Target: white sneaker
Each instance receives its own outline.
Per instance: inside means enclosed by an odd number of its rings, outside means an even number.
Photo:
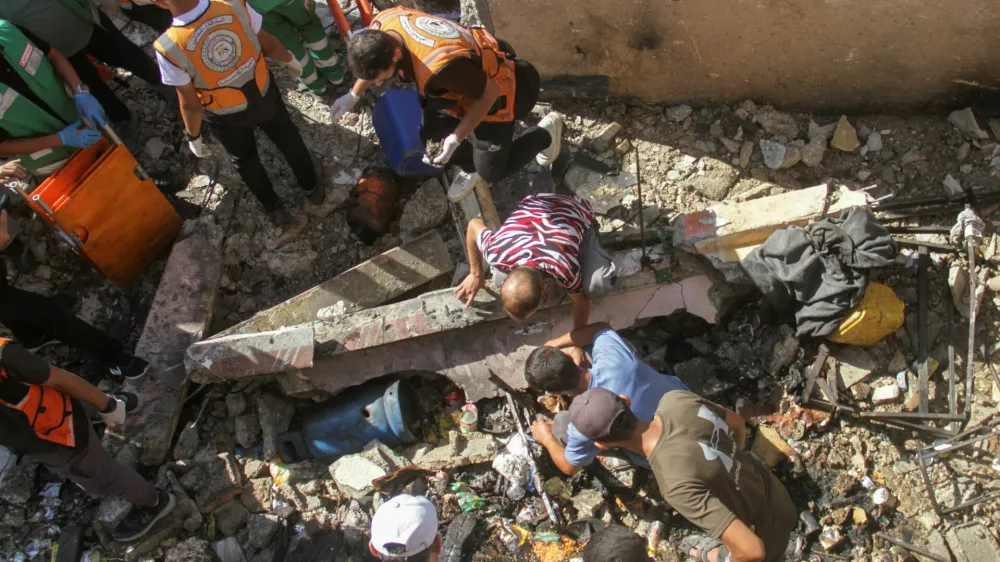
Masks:
[[[465,199],[475,188],[478,183],[484,180],[476,173],[467,173],[463,171],[459,171],[456,175],[448,190],[447,196],[452,203],[457,203]]]
[[[542,119],[538,125],[541,128],[549,132],[552,138],[551,145],[536,156],[536,161],[540,166],[550,165],[555,162],[559,155],[561,146],[561,138],[563,130],[563,122],[561,116],[557,113],[551,112]]]

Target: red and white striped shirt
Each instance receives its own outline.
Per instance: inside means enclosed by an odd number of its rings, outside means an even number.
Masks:
[[[539,194],[524,198],[513,213],[496,232],[486,229],[481,232],[477,240],[478,247],[488,264],[503,272],[508,272],[519,265],[535,267],[552,277],[570,293],[581,293],[583,288],[579,253],[584,234],[591,226],[594,216],[590,204],[575,197],[555,194]]]

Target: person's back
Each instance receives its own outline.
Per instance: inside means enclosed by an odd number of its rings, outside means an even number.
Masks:
[[[596,532],[588,542],[583,552],[583,562],[640,562],[649,560],[645,541],[629,529],[619,525],[612,525]]]
[[[717,539],[736,518],[754,530],[764,543],[768,560],[780,560],[787,544],[788,534],[795,524],[797,513],[784,487],[762,462],[751,453],[739,447],[732,437],[724,409],[690,392],[674,392],[663,396],[655,415],[662,422],[662,434],[648,458],[664,499],[682,515]]]
[[[76,0],[3,0],[0,4],[0,18],[10,21],[26,29],[51,44],[67,57],[73,56],[84,49],[91,37],[97,16],[96,9],[91,9]]]

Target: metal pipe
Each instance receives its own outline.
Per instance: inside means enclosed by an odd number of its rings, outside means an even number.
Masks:
[[[920,246],[918,250],[918,348],[917,355],[919,380],[918,384],[919,398],[919,413],[925,413],[929,411],[928,389],[929,379],[928,349],[929,345],[928,323],[929,289],[929,272],[930,258],[927,246]]]
[[[966,378],[965,411],[966,417],[971,416],[974,386],[974,372],[973,374],[975,349],[974,345],[977,301],[976,296],[975,243],[975,236],[966,236],[969,265],[969,287],[970,291],[968,344]]]
[[[922,548],[884,534],[885,533],[877,532],[875,536],[895,545],[899,546],[914,553],[939,562],[951,562],[950,559],[940,555],[932,553]]]
[[[874,419],[891,418],[904,419],[923,420],[963,421],[966,417],[960,414],[940,413],[906,412],[859,412],[855,415],[862,418],[870,418]]]
[[[949,335],[948,348],[948,364],[949,404],[949,413],[953,415],[958,415],[957,401],[956,382],[957,373],[956,371],[955,348],[955,335],[954,306],[947,306],[948,312]],[[957,431],[961,425],[954,423],[949,426],[952,431]]]
[[[560,525],[560,519],[548,495],[544,490],[541,479],[531,446],[524,428],[522,424],[517,406],[512,394],[508,391],[504,390],[508,404],[511,409],[518,432],[524,441],[527,448],[527,456],[533,475],[533,480],[537,491],[541,498],[546,509],[549,520],[555,525]],[[530,421],[529,417],[526,421]]]

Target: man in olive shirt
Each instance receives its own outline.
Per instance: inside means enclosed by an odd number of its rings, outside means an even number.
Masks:
[[[797,522],[797,511],[783,485],[758,458],[743,449],[746,433],[745,423],[737,414],[687,391],[674,391],[663,396],[651,423],[640,422],[630,408],[630,399],[596,387],[575,398],[570,409],[571,421],[582,434],[596,442],[599,448],[621,447],[641,453],[647,457],[665,500],[684,517],[705,531],[707,537],[695,536],[683,545],[688,554],[700,562],[775,562],[783,560],[789,537]]]

